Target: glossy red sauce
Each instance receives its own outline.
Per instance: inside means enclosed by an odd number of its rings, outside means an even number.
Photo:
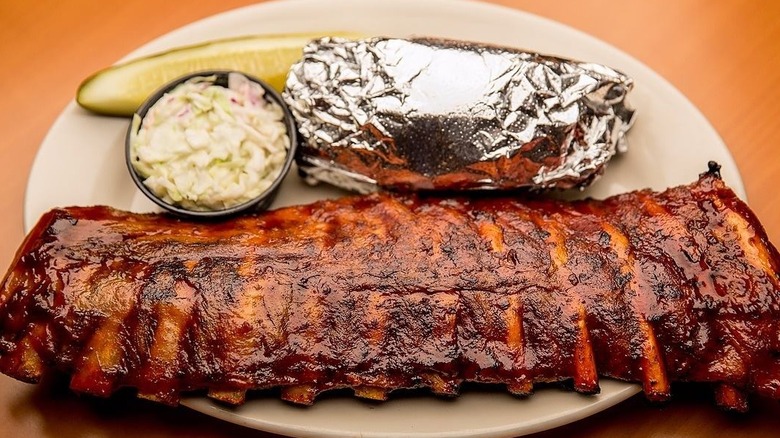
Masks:
[[[780,399],[780,291],[778,287],[778,254],[751,211],[713,174],[706,174],[696,183],[659,193],[640,191],[598,201],[565,202],[501,197],[442,199],[377,194],[292,207],[220,223],[191,223],[165,216],[131,214],[104,207],[77,207],[55,210],[44,216],[25,241],[0,290],[0,370],[21,380],[36,381],[51,368],[72,374],[73,389],[104,396],[123,386],[137,387],[141,396],[176,404],[182,391],[208,388],[215,397],[239,403],[245,390],[286,385],[285,399],[308,404],[319,391],[346,386],[373,392],[375,398],[395,388],[427,386],[442,394],[455,394],[461,381],[505,383],[513,393],[528,394],[537,382],[572,382],[578,392],[598,392],[597,374],[641,382],[650,399],[668,398],[670,380],[720,383],[719,402],[735,409],[745,409],[745,391]]]

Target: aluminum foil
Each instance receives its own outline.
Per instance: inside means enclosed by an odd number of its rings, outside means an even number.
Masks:
[[[508,48],[448,40],[377,38],[358,41],[324,38],[306,45],[302,59],[291,68],[283,95],[296,120],[301,136],[297,160],[302,175],[310,182],[322,181],[362,192],[373,191],[377,186],[399,190],[438,190],[584,187],[603,172],[605,165],[616,152],[626,150],[626,132],[631,126],[635,114],[625,100],[634,83],[631,78],[606,66],[557,58]]]

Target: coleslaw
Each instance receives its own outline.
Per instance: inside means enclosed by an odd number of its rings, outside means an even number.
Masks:
[[[192,78],[177,86],[153,104],[142,119],[137,113],[133,119],[130,142],[131,164],[145,185],[159,198],[169,204],[193,211],[212,211],[223,210],[253,200],[267,190],[281,173],[290,145],[282,106],[266,99],[263,87],[239,73],[230,72],[226,87],[215,84],[216,76],[201,76]]]

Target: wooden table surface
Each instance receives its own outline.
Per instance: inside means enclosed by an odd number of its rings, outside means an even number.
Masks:
[[[596,36],[644,62],[682,91],[707,117],[726,142],[742,174],[750,203],[774,242],[780,242],[780,200],[772,178],[780,176],[780,144],[777,140],[780,116],[780,1],[698,0],[641,2],[616,0],[589,0],[546,2],[529,0],[492,0],[497,3],[554,19]],[[73,96],[80,81],[94,71],[112,63],[141,44],[189,22],[256,1],[252,0],[182,1],[127,0],[119,2],[84,0],[25,2],[0,0],[0,182],[0,208],[7,213],[0,225],[0,265],[7,266],[23,237],[22,214],[25,187],[34,155],[53,121]],[[62,381],[30,386],[0,375],[0,437],[182,437],[257,437],[265,434],[226,423],[182,408],[176,409],[138,400],[124,393],[107,401],[73,395]],[[588,419],[543,433],[538,436],[646,437],[759,436],[780,435],[780,403],[755,399],[752,411],[744,416],[721,413],[713,405],[707,387],[680,386],[673,401],[663,406],[649,405],[640,395]]]

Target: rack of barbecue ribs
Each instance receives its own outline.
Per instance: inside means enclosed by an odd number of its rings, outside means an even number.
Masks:
[[[716,164],[694,183],[660,192],[638,191],[605,199],[569,202],[515,197],[447,198],[379,193],[291,207],[216,223],[190,222],[163,215],[126,213],[107,207],[70,207],[46,212],[24,241],[0,289],[0,371],[23,381],[36,382],[50,372],[68,373],[74,391],[106,397],[120,387],[136,387],[139,396],[175,405],[183,392],[206,391],[211,397],[235,404],[243,402],[247,390],[280,386],[283,399],[309,405],[322,390],[351,387],[359,398],[383,399],[396,388],[427,387],[437,394],[456,395],[462,381],[504,384],[512,393],[528,396],[539,382],[566,382],[580,393],[597,393],[599,375],[640,383],[649,400],[668,399],[671,381],[711,382],[719,406],[746,411],[750,393],[780,400],[780,294],[777,253],[753,212],[721,181]]]

